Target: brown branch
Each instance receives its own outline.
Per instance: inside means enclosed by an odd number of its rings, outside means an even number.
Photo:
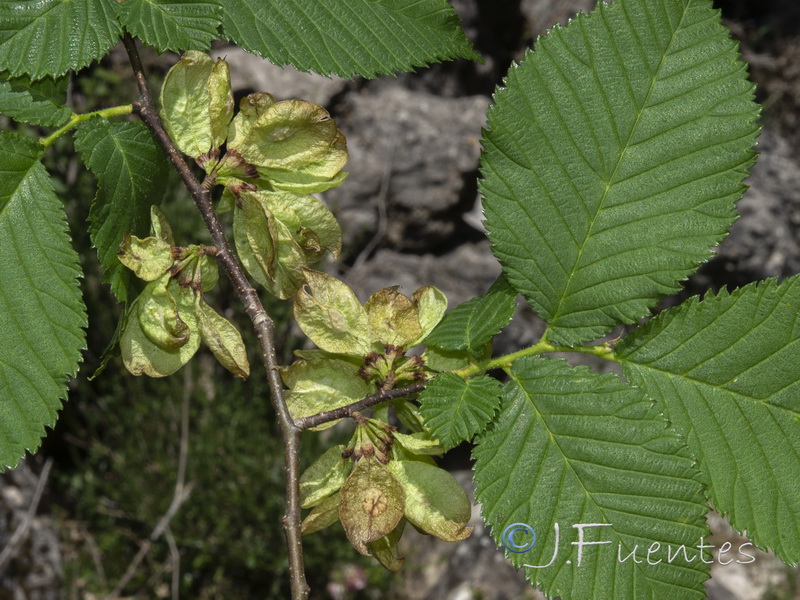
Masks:
[[[303,430],[323,424],[332,421],[353,416],[353,414],[362,410],[383,402],[399,398],[422,391],[425,387],[425,383],[421,382],[404,387],[388,390],[382,390],[370,396],[351,404],[305,417],[300,418],[295,420],[296,426]]]
[[[209,192],[194,176],[178,150],[165,131],[154,106],[140,58],[133,38],[127,33],[123,39],[136,79],[140,96],[134,104],[134,111],[151,131],[184,182],[205,222],[217,251],[216,257],[234,285],[237,294],[251,320],[259,342],[261,358],[267,372],[272,404],[277,415],[284,446],[286,485],[286,509],[283,520],[288,549],[292,596],[292,600],[307,600],[309,591],[305,578],[300,527],[299,466],[300,429],[295,425],[285,402],[276,353],[274,324],[263,307],[258,295],[249,282],[231,248],[213,209]]]

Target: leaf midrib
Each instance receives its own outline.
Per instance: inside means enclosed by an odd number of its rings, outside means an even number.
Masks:
[[[769,411],[769,407],[780,408],[789,413],[789,418],[797,421],[800,417],[800,411],[796,415],[788,408],[742,394],[728,389],[720,385],[714,385],[688,376],[684,378],[701,387],[719,389],[723,392],[761,404],[772,420],[779,427],[774,415]],[[717,428],[721,433],[721,439],[726,447],[730,457],[736,456],[731,446],[731,438],[725,434],[725,426],[721,423],[717,413],[713,408],[718,402],[711,403],[705,394],[700,394],[702,402],[707,406]],[[770,465],[769,456],[757,445],[756,449],[760,451],[764,463],[768,465],[768,470],[772,476],[773,483],[782,495],[788,496],[791,492],[786,493],[783,486],[784,480],[778,477]],[[775,539],[765,539],[764,534],[758,531],[750,534],[760,547],[766,548],[775,543]],[[673,388],[678,388],[672,380],[680,377],[675,373],[638,363],[632,363],[639,366],[661,373],[665,373]],[[692,451],[702,460],[706,454],[704,450],[706,443],[702,441],[702,446],[692,445]],[[718,501],[719,495],[722,491],[713,482],[709,492],[716,503]],[[740,403],[734,401],[729,409],[737,411],[743,418],[744,416]],[[785,542],[781,539],[779,544],[771,546],[776,549],[780,548],[787,553]],[[732,513],[731,515],[733,526],[740,527],[737,523],[742,520]],[[750,432],[755,439],[759,438],[758,432],[750,426]],[[685,412],[689,414],[686,401],[679,398]],[[702,439],[703,435],[698,434],[693,427],[690,433]],[[728,500],[729,509],[736,504],[736,500]],[[740,476],[738,469],[734,469],[735,479]],[[795,521],[795,529],[800,529],[797,519]],[[728,485],[726,491],[734,488],[734,485]],[[745,422],[749,427],[749,423],[745,418]],[[745,490],[749,492],[749,485]],[[717,400],[712,394],[712,399]],[[741,526],[745,528],[746,523]],[[719,401],[724,403],[724,399]],[[756,528],[760,529],[760,525]]]
[[[11,193],[4,197],[0,197],[0,218],[2,218],[7,208],[18,193],[20,189],[24,184],[26,180],[30,177],[31,173],[40,162],[39,157],[32,162],[28,168],[24,170],[24,175],[20,176],[18,184]],[[5,171],[0,171],[0,175],[4,175]],[[15,174],[21,171],[13,171]]]
[[[582,255],[591,237],[597,218],[602,211],[618,171],[624,159],[645,108],[646,108],[665,61],[675,41],[676,34],[680,31],[686,15],[689,9],[688,5],[684,5],[679,22],[672,32],[670,41],[666,46],[658,65],[651,79],[647,94],[637,111],[636,119],[619,154],[618,158],[613,170],[606,183],[605,190],[596,209],[590,219],[589,226],[582,245],[580,245],[577,256],[567,277],[566,283],[555,310],[552,315],[543,339],[547,336],[552,328],[557,327],[557,323],[566,300],[572,295],[571,288],[574,277],[581,268]]]
[[[709,388],[720,391],[727,394],[750,401],[759,405],[766,409],[772,408],[776,408],[786,412],[791,419],[800,419],[800,410],[795,411],[788,407],[770,402],[769,398],[765,399],[757,398],[731,389],[725,386],[728,382],[724,384],[715,384],[684,374],[677,373],[666,369],[656,367],[650,364],[636,362],[627,358],[619,358],[620,364],[624,363],[628,363],[635,368],[646,369],[666,375],[667,380],[688,381],[700,387]],[[771,395],[773,396],[778,394],[795,381],[790,383]]]
[[[602,515],[606,522],[612,522],[607,517],[603,508],[597,504],[593,494],[585,486],[581,478],[572,465],[572,461],[562,449],[558,441],[555,433],[549,427],[546,420],[533,401],[531,396],[525,389],[521,382],[519,377],[512,372],[510,376],[515,383],[527,402],[534,412],[546,431],[551,442],[557,449],[565,465],[572,474],[574,478],[580,485],[585,497],[592,506]],[[654,598],[658,597],[657,590],[650,582],[664,583],[660,580],[651,578],[647,576],[647,570],[638,566],[638,563],[633,563],[633,568],[642,575],[647,582],[650,590],[650,597]],[[622,538],[621,534],[617,532],[616,528],[613,524],[609,529],[613,532],[620,546],[624,548],[629,552],[631,551],[629,547]],[[686,589],[684,586],[680,589]]]

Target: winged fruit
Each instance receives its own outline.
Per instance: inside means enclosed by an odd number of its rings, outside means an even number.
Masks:
[[[422,359],[417,356],[406,356],[407,349],[419,344],[442,318],[447,305],[446,297],[437,289],[431,286],[420,288],[409,298],[401,294],[396,287],[378,290],[363,307],[346,284],[326,274],[308,269],[302,269],[306,285],[298,291],[295,301],[294,314],[300,328],[321,349],[296,353],[302,358],[283,370],[283,379],[289,390],[286,400],[294,418],[306,416],[352,403],[377,391],[421,380],[425,377]],[[320,428],[330,427],[335,423],[327,423]]]
[[[395,428],[375,419],[357,417],[357,427],[349,446],[336,446],[327,451],[305,471],[300,480],[301,501],[304,508],[313,508],[301,525],[305,535],[315,532],[340,520],[349,540],[360,553],[373,556],[389,570],[397,571],[404,562],[397,545],[407,521],[421,531],[446,541],[459,541],[469,536],[471,529],[466,526],[471,514],[471,506],[466,494],[452,475],[436,466],[428,454],[444,452],[443,448],[428,436],[416,437],[397,433]]]
[[[308,101],[295,99],[278,101],[270,94],[262,92],[249,95],[241,100],[239,111],[230,124],[226,157],[220,163],[217,173],[220,183],[227,185],[236,179],[258,179],[261,187],[305,194],[325,191],[341,184],[348,174],[342,171],[348,159],[345,138],[324,108]]]
[[[194,158],[200,166],[210,171],[217,163],[220,148],[226,140],[228,127],[233,117],[234,100],[230,84],[229,65],[222,59],[214,60],[202,52],[188,50],[168,72],[161,90],[161,119],[170,137],[181,152]]]
[[[168,72],[161,94],[161,118],[171,138],[182,152],[192,157],[207,174],[205,185],[219,184],[226,187],[218,211],[234,210],[234,236],[237,250],[248,273],[270,293],[282,299],[291,298],[304,282],[302,269],[318,261],[328,251],[336,258],[341,250],[341,231],[333,215],[320,201],[308,195],[339,186],[348,174],[342,170],[349,159],[345,138],[325,109],[311,102],[295,99],[279,101],[266,92],[253,93],[241,100],[238,112],[235,116],[228,64],[222,59],[215,61],[203,53],[190,51]]]
[[[159,377],[170,375],[188,362],[197,350],[202,339],[222,365],[235,375],[243,378],[249,376],[249,366],[243,341],[235,326],[206,304],[203,294],[213,288],[218,279],[217,267],[213,259],[214,249],[203,246],[178,247],[173,245],[171,229],[163,213],[154,206],[151,211],[151,236],[143,240],[126,234],[118,256],[121,262],[130,268],[142,279],[148,282],[143,291],[127,309],[120,344],[124,364],[132,374]]]
[[[306,281],[302,268],[320,259],[328,250],[335,259],[341,250],[342,237],[339,225],[329,210],[315,197],[283,191],[244,191],[240,192],[235,201],[233,228],[236,248],[245,268],[251,276],[271,293],[281,299],[291,298]]]

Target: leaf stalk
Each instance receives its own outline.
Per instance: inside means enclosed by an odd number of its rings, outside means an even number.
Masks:
[[[589,346],[568,346],[551,344],[543,338],[532,346],[512,353],[455,370],[453,373],[465,379],[494,369],[507,369],[517,360],[524,357],[557,352],[570,352],[591,354],[605,360],[619,362],[613,351],[613,347],[608,343]]]
[[[133,104],[128,104],[99,110],[87,113],[79,114],[72,113],[67,123],[48,136],[40,139],[39,142],[45,149],[50,147],[57,139],[78,125],[92,118],[97,117],[108,119],[113,117],[127,115],[133,113]]]

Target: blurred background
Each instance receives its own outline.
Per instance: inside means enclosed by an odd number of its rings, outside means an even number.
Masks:
[[[236,381],[204,349],[177,375],[158,381],[130,376],[116,358],[91,382],[119,318],[86,233],[86,215],[96,184],[73,151],[71,139],[66,135],[46,157],[68,211],[85,275],[82,284],[90,315],[88,350],[57,425],[40,452],[14,471],[0,475],[0,549],[5,547],[33,504],[37,514],[0,571],[0,600],[93,600],[114,592],[125,598],[288,599],[284,540],[280,522],[283,509],[282,451],[262,369],[256,368],[248,382]],[[229,60],[237,98],[254,91],[268,91],[280,99],[299,97],[324,105],[348,138],[350,179],[323,197],[343,226],[345,253],[328,271],[346,280],[364,301],[376,289],[400,283],[407,294],[428,283],[443,289],[453,306],[486,290],[500,271],[483,234],[477,186],[481,130],[490,96],[508,68],[547,28],[593,6],[592,0],[453,0],[466,31],[486,63],[458,61],[375,81],[329,79],[279,68],[229,45],[214,46],[214,54]],[[738,206],[743,216],[714,259],[690,280],[682,297],[664,300],[663,307],[705,290],[800,272],[800,42],[800,4],[794,0],[729,0],[716,3],[741,46],[764,110],[760,160],[749,181],[751,189]],[[541,598],[503,559],[474,509],[475,534],[466,542],[450,545],[421,535],[404,535],[406,566],[392,575],[350,548],[339,525],[305,539],[306,566],[313,599],[498,600]],[[749,565],[714,566],[708,589],[713,600],[787,600],[800,598],[799,574],[765,552]],[[125,54],[120,47],[71,85],[71,104],[78,113],[129,102],[136,94]],[[197,213],[175,176],[161,205],[171,220],[179,244],[210,242]],[[522,308],[496,345],[498,354],[532,343],[544,329],[530,310]],[[289,320],[289,306],[263,297],[276,322],[283,364],[304,341]],[[242,328],[250,349],[247,321],[225,280],[207,299]],[[347,433],[336,428],[324,434],[306,433],[303,438],[303,467]],[[441,462],[471,491],[469,447],[453,449]],[[177,57],[142,51],[155,90]],[[718,517],[710,516],[715,544],[744,541]]]

